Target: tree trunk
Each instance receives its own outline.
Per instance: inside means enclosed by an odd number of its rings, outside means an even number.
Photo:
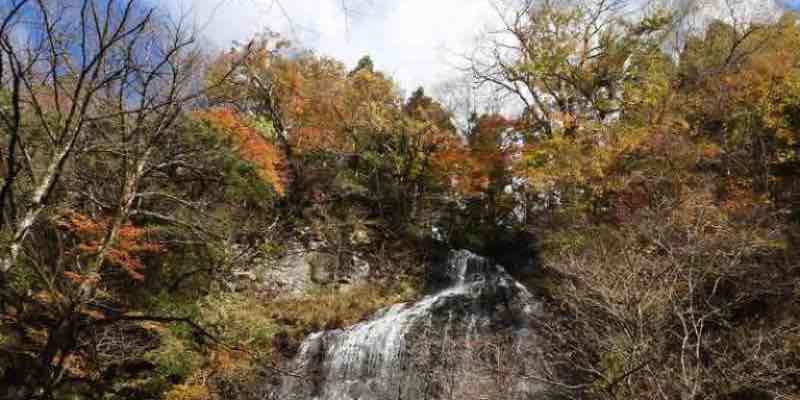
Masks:
[[[49,196],[56,184],[62,172],[65,161],[73,149],[74,144],[74,140],[72,140],[52,158],[47,170],[46,174],[38,186],[32,199],[32,203],[29,207],[25,215],[18,223],[7,253],[0,263],[0,271],[4,274],[8,272],[16,266],[24,241],[27,237],[32,227],[47,204]]]

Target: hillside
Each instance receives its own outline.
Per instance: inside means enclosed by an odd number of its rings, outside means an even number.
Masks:
[[[14,400],[292,400],[405,400],[640,399],[800,400],[800,34],[797,16],[777,2],[750,1],[668,2],[631,15],[627,1],[503,1],[498,28],[485,32],[462,62],[460,76],[431,92],[421,87],[407,94],[369,55],[350,66],[269,29],[221,52],[208,46],[201,26],[142,0],[0,1],[0,379],[0,398]],[[345,17],[355,17],[355,3],[335,1]]]

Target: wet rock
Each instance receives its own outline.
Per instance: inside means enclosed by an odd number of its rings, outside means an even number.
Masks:
[[[328,400],[419,400],[432,398],[447,385],[433,374],[451,360],[460,357],[470,349],[472,339],[489,334],[495,336],[501,334],[510,338],[510,346],[535,344],[538,338],[531,326],[535,319],[543,314],[541,304],[501,267],[466,251],[458,251],[451,253],[436,279],[447,283],[445,288],[412,304],[398,304],[380,311],[368,321],[343,330],[326,331],[313,334],[304,341],[295,360],[288,366],[298,377],[286,377],[280,384],[269,389],[269,399],[280,400],[303,399]],[[505,389],[515,391],[514,398],[529,398],[544,391],[540,385],[519,381]]]

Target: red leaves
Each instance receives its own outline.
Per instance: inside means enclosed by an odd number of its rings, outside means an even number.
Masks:
[[[87,276],[71,271],[66,271],[62,274],[70,281],[76,285],[81,285],[87,282],[94,284],[100,281],[100,276],[96,274],[91,275]]]
[[[504,142],[504,134],[513,126],[513,122],[497,114],[481,116],[478,121],[472,132],[470,140],[472,155],[479,167],[485,174],[492,175],[502,174],[508,164],[510,154],[507,146]]]
[[[435,175],[440,182],[455,192],[467,196],[472,196],[480,194],[488,183],[488,179],[480,168],[480,166],[472,156],[469,148],[453,135],[443,136],[443,140],[439,142],[432,156],[432,163]]]
[[[441,134],[433,154],[433,164],[439,178],[443,183],[459,194],[466,196],[480,196],[488,189],[493,180],[498,179],[498,175],[504,174],[508,163],[509,153],[503,144],[503,134],[513,126],[512,122],[498,115],[488,115],[480,118],[471,134],[469,145],[464,144],[457,136],[448,132]]]
[[[119,228],[115,241],[111,247],[106,250],[106,261],[112,265],[122,269],[130,278],[140,281],[145,277],[141,271],[144,267],[141,257],[145,255],[162,253],[165,249],[163,245],[150,239],[151,233],[150,229],[136,226],[128,223]],[[54,219],[56,225],[72,234],[75,240],[75,245],[72,253],[77,257],[92,256],[97,254],[110,227],[110,218],[105,217],[97,219],[68,209]],[[90,280],[99,280],[98,276],[88,276],[78,271],[68,271],[64,272],[66,278],[77,284]]]
[[[232,111],[224,108],[219,108],[201,112],[197,114],[200,119],[208,123],[219,133],[232,140],[236,150],[241,158],[249,162],[254,166],[259,177],[273,186],[276,192],[280,195],[285,194],[285,187],[286,177],[283,171],[284,157],[277,147],[267,140]]]

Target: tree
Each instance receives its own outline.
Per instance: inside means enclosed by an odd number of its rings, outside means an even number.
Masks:
[[[27,202],[31,204],[19,218],[15,216],[6,219],[17,221],[10,229],[12,233],[7,253],[2,257],[2,273],[6,274],[16,266],[21,248],[31,229],[48,203],[51,194],[60,179],[65,164],[72,155],[85,127],[103,111],[95,106],[100,93],[118,83],[130,65],[126,62],[114,63],[111,56],[115,50],[125,51],[125,46],[150,22],[151,12],[140,13],[131,2],[123,6],[118,20],[104,22],[104,26],[97,26],[98,32],[95,38],[87,35],[92,26],[87,20],[101,12],[93,3],[85,2],[81,8],[78,32],[62,21],[69,8],[63,6],[56,9],[62,15],[52,15],[53,11],[43,3],[30,4],[31,9],[24,11],[41,15],[39,43],[31,49],[37,52],[23,59],[23,52],[9,38],[10,23],[20,16],[22,8],[29,2],[19,2],[4,19],[3,45],[4,59],[13,66],[10,71],[14,104],[11,109],[19,110],[23,95],[30,104],[38,127],[51,141],[50,155],[42,176],[34,176],[39,171],[31,171],[33,190]],[[74,39],[79,43],[80,59],[73,63],[61,58],[65,51],[63,41]],[[19,111],[15,111],[10,127],[12,138],[8,145],[15,149],[20,146]],[[5,183],[4,193],[12,192],[17,173],[13,173]],[[8,165],[16,165],[15,152],[9,151]],[[45,85],[39,86],[37,79],[46,78]],[[34,66],[40,62],[46,66],[40,70]],[[3,201],[10,201],[7,194]]]
[[[375,71],[374,65],[373,61],[371,57],[367,55],[359,59],[359,60],[356,66],[349,74],[351,77],[361,71],[364,70],[370,73],[374,73]]]
[[[438,129],[456,132],[456,128],[452,122],[453,117],[451,113],[445,110],[441,104],[425,94],[424,88],[420,87],[413,92],[404,105],[403,110],[407,115],[414,119],[425,121],[429,121],[435,125]]]
[[[200,112],[198,117],[207,122],[224,137],[232,141],[239,155],[245,160],[255,165],[258,176],[274,188],[277,194],[283,195],[285,190],[285,178],[282,170],[284,162],[281,153],[256,130],[250,126],[238,116],[228,109],[218,109]]]
[[[578,381],[556,379],[556,385],[570,385],[582,396],[613,399],[657,395],[666,398],[714,398],[790,396],[798,390],[791,380],[798,369],[786,366],[795,362],[782,344],[796,340],[782,327],[790,323],[779,309],[797,307],[787,287],[776,282],[796,282],[799,271],[784,260],[791,255],[797,224],[787,217],[791,205],[773,199],[794,197],[791,174],[782,166],[793,165],[792,125],[790,115],[795,99],[794,53],[783,52],[793,47],[795,23],[752,24],[745,30],[720,21],[711,24],[703,36],[686,38],[686,47],[676,58],[657,49],[640,52],[629,64],[630,81],[623,82],[620,118],[591,131],[591,136],[557,131],[548,138],[529,142],[518,173],[545,193],[550,188],[554,204],[540,208],[532,229],[547,233],[541,248],[545,267],[552,270],[553,298],[569,309],[567,320],[549,325],[555,340],[563,344],[564,361],[577,366]],[[747,350],[762,338],[772,350],[755,356]],[[783,171],[779,178],[768,171]]]
[[[468,133],[468,143],[470,147],[471,157],[475,161],[485,180],[483,192],[486,198],[482,201],[484,210],[480,219],[483,224],[494,225],[507,218],[513,209],[513,199],[509,198],[512,184],[511,155],[516,152],[513,133],[513,122],[500,115],[493,114],[491,115],[482,115],[474,119],[472,130]]]
[[[488,37],[484,52],[473,57],[471,64],[472,75],[478,84],[493,86],[521,104],[523,108],[521,119],[531,133],[549,135],[559,129],[574,131],[605,123],[617,117],[620,110],[621,85],[629,78],[628,65],[641,49],[659,45],[659,33],[669,21],[668,16],[660,14],[648,16],[634,24],[627,23],[621,16],[627,4],[626,0],[598,1],[535,1],[527,0],[504,7],[501,2],[496,5],[504,25],[501,31]],[[578,120],[582,126],[573,126]]]
[[[23,344],[34,333],[44,337],[32,347],[6,348],[3,356],[17,357],[3,373],[4,380],[21,373],[25,378],[12,383],[12,398],[49,398],[65,378],[70,358],[75,355],[87,333],[98,327],[133,320],[192,323],[183,317],[128,315],[118,286],[114,284],[119,272],[132,281],[143,281],[143,259],[160,254],[165,248],[140,218],[180,225],[186,222],[155,212],[159,204],[170,202],[192,207],[192,203],[172,194],[153,190],[153,172],[177,160],[158,159],[178,131],[175,125],[200,96],[196,88],[200,58],[193,46],[194,41],[182,21],[169,21],[138,0],[115,0],[103,3],[90,0],[60,2],[24,1],[12,3],[0,27],[0,50],[2,89],[9,89],[11,105],[0,110],[9,151],[2,153],[8,169],[1,196],[3,249],[0,287],[4,331],[14,332]],[[31,35],[23,41],[11,32],[24,19]]]
[[[696,126],[718,150],[721,167],[729,175],[752,180],[757,190],[775,195],[775,185],[779,180],[773,173],[787,163],[792,163],[796,156],[794,149],[796,139],[791,120],[786,118],[788,110],[796,105],[798,72],[796,55],[790,50],[799,42],[795,16],[788,15],[772,25],[750,25],[743,33],[735,26],[718,22],[712,25],[704,38],[691,37],[681,57],[682,84],[686,93],[684,100],[691,123]],[[720,126],[725,127],[724,133],[720,132]]]

